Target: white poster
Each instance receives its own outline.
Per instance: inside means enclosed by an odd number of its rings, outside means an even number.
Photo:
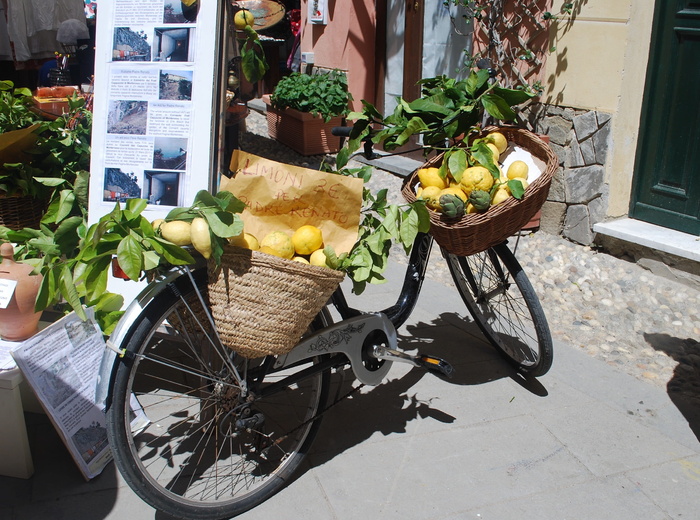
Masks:
[[[130,198],[143,198],[150,201],[144,215],[151,220],[165,216],[172,207],[190,205],[197,190],[212,190],[212,154],[218,140],[212,135],[213,117],[218,114],[215,83],[220,9],[219,2],[197,1],[187,7],[179,0],[112,0],[100,6],[97,31],[89,219],[91,224],[113,209],[115,202],[123,202]]]

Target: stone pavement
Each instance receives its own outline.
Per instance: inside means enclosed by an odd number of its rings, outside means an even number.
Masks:
[[[374,518],[403,520],[524,519],[665,520],[696,517],[700,507],[700,419],[696,412],[679,409],[664,388],[636,378],[570,344],[556,341],[553,368],[537,381],[517,375],[483,339],[454,290],[428,278],[414,315],[399,331],[401,348],[442,355],[456,367],[451,381],[395,363],[385,383],[345,399],[328,412],[304,469],[284,490],[254,510],[241,515],[240,519],[347,520]],[[48,421],[42,416],[29,416],[35,475],[29,481],[0,477],[0,520],[168,520],[139,500],[118,475],[112,463],[94,480],[85,483]],[[362,299],[378,311],[394,302],[402,277],[402,264],[391,264],[386,285],[371,287]]]

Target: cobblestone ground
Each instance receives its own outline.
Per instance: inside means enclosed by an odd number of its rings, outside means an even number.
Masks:
[[[650,384],[668,387],[669,393],[690,399],[700,405],[700,293],[691,287],[655,275],[636,264],[607,254],[590,247],[578,245],[558,236],[538,232],[522,236],[518,242],[517,256],[537,292],[546,314],[553,337],[571,347],[578,349]],[[264,116],[253,111],[246,120],[247,131],[241,135],[241,149],[273,160],[314,168],[318,167],[322,157],[303,157],[282,145],[268,139]],[[394,201],[402,200],[400,194],[401,178],[378,169],[370,182],[370,188],[389,187]],[[453,285],[445,261],[434,261],[429,268],[428,277],[446,285]],[[397,247],[394,260],[405,262],[406,258]]]

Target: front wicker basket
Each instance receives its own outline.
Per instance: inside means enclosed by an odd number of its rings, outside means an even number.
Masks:
[[[546,164],[544,171],[528,187],[522,199],[518,200],[512,197],[485,212],[468,214],[455,219],[447,219],[441,213],[429,210],[431,225],[430,232],[441,247],[454,254],[466,256],[478,253],[498,244],[519,231],[529,222],[546,201],[552,179],[559,165],[557,158],[548,145],[535,134],[527,130],[510,127],[488,127],[483,130],[488,132],[497,130],[503,134],[510,144],[514,144],[526,150]],[[406,180],[402,188],[402,194],[408,202],[416,201],[417,172],[413,172]],[[442,153],[425,163],[423,167],[439,166],[442,161]]]
[[[209,268],[208,294],[213,317],[223,344],[245,357],[254,358],[287,353],[294,347],[344,278],[344,272],[283,259],[267,254],[231,246],[226,248],[219,267],[210,261]]]

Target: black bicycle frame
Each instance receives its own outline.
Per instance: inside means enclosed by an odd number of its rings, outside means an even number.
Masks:
[[[381,311],[387,316],[394,326],[398,328],[405,323],[415,307],[421,290],[433,242],[433,237],[426,233],[419,233],[414,240],[400,293],[395,304]],[[349,306],[342,289],[338,288],[333,295],[331,300],[343,319],[362,314],[362,312]]]

